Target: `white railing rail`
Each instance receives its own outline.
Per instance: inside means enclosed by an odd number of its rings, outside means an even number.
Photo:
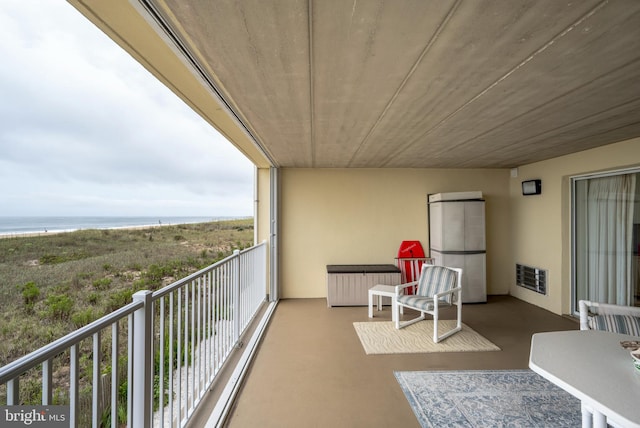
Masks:
[[[231,256],[155,292],[141,291],[134,294],[132,303],[27,355],[0,368],[0,396],[5,395],[7,405],[33,404],[33,397],[21,397],[20,378],[27,379],[31,385],[34,381],[34,370],[38,370],[40,396],[38,400],[43,405],[70,405],[70,426],[119,427],[126,417],[128,427],[182,427],[187,423],[231,353],[239,344],[240,337],[265,301],[267,294],[267,247],[265,242],[246,250],[237,251]],[[110,357],[102,358],[107,351]]]

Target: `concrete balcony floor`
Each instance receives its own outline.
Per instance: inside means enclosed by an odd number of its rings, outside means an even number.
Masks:
[[[352,326],[352,322],[369,320],[366,307],[327,307],[325,299],[282,300],[278,306],[226,425],[231,428],[266,427],[419,427],[418,423],[403,393],[393,375],[394,371],[443,370],[491,370],[528,368],[529,349],[532,334],[537,332],[579,329],[578,321],[557,315],[509,296],[490,296],[487,304],[464,304],[462,321],[500,347],[501,351],[481,352],[380,355],[366,355]],[[385,307],[372,321],[390,320],[391,308]],[[441,318],[454,318],[454,312],[446,312]]]

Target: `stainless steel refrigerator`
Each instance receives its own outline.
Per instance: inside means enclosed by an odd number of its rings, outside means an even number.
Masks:
[[[463,268],[462,287],[462,303],[471,303],[486,302],[486,259],[485,236],[485,202],[481,192],[432,193],[428,197],[429,245],[430,257],[434,258],[435,265]]]

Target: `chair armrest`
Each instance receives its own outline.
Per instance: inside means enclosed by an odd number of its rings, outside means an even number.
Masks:
[[[445,291],[438,293],[436,293],[433,297],[434,302],[437,302],[440,298],[450,294],[452,295],[457,292],[460,292],[462,288],[461,286]]]
[[[581,330],[589,330],[588,321],[588,312],[589,306],[590,306],[594,305],[589,301],[581,300],[580,299],[579,304],[580,329]]]
[[[397,285],[395,287],[395,291],[397,295],[400,295],[404,290],[405,289],[412,286],[416,286],[418,283],[418,281],[413,281],[408,283]]]

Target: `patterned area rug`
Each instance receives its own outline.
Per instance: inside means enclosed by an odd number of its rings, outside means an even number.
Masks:
[[[437,343],[433,343],[433,320],[425,320],[397,330],[393,322],[354,322],[353,324],[366,354],[426,353],[441,352],[499,351],[501,349],[463,323],[463,330]],[[455,326],[455,320],[439,320],[439,333],[447,331]]]
[[[506,370],[504,371],[439,371],[395,372],[396,377],[422,427],[552,427],[581,427],[581,413],[579,400],[530,370]]]

